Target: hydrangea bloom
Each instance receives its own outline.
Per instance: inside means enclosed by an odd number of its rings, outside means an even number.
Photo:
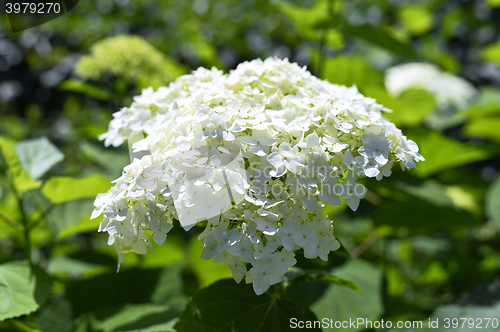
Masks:
[[[198,69],[155,91],[148,89],[135,98],[132,106],[116,113],[107,133],[102,136],[106,145],[120,145],[132,131],[143,131],[147,137],[133,145],[135,151],[150,151],[127,166],[110,191],[97,197],[93,217],[104,214],[99,230],[109,232],[109,243],[117,247],[120,262],[127,251],[144,254],[152,241],[163,244],[176,219],[187,230],[200,220],[207,223],[199,238],[203,244],[202,258],[227,263],[236,281],[252,282],[256,294],[262,294],[273,284],[280,282],[289,267],[295,264],[295,251],[303,248],[305,257],[327,259],[330,252],[340,248],[334,235],[332,221],[323,215],[325,204],[340,205],[342,196],[352,210],[356,210],[367,190],[356,181],[365,177],[381,178],[390,176],[393,163],[399,163],[403,169],[411,169],[421,158],[416,143],[407,139],[397,127],[382,116],[383,106],[360,94],[356,88],[334,85],[313,76],[307,70],[285,59],[270,58],[243,63],[228,74],[215,69]]]
[[[465,80],[448,72],[443,71],[435,65],[428,63],[407,63],[390,68],[386,71],[385,80],[385,85],[387,90],[393,95],[398,96],[406,90],[410,88],[418,88],[426,90],[433,94],[436,99],[438,108],[443,110],[450,109],[460,109],[465,107],[477,96],[477,91],[472,84]]]

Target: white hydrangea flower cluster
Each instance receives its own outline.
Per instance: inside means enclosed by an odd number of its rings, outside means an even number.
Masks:
[[[386,72],[385,77],[385,84],[386,88],[392,95],[397,96],[401,95],[404,91],[410,88],[418,88],[426,90],[433,94],[436,99],[437,105],[439,109],[462,109],[471,103],[477,95],[477,91],[474,86],[467,81],[451,73],[443,71],[435,65],[428,63],[408,63],[389,68]]]
[[[256,294],[262,294],[273,284],[279,283],[289,267],[295,264],[295,251],[303,248],[305,257],[327,259],[330,252],[340,247],[333,233],[332,221],[323,215],[325,204],[340,205],[342,196],[352,210],[356,210],[367,189],[357,182],[360,178],[373,177],[379,180],[390,175],[393,164],[399,162],[403,169],[414,168],[417,161],[422,160],[416,144],[404,136],[399,129],[381,115],[384,107],[361,95],[356,88],[334,85],[315,77],[305,69],[285,59],[270,58],[243,63],[227,75],[216,69],[209,70],[201,68],[172,82],[168,87],[144,90],[141,96],[135,97],[132,105],[116,113],[107,133],[102,136],[107,145],[120,145],[134,130],[142,130],[147,136],[133,145],[135,151],[150,151],[147,155],[125,167],[122,175],[108,193],[98,195],[92,217],[105,214],[98,231],[109,232],[109,243],[117,247],[120,262],[125,252],[145,253],[153,240],[159,245],[163,244],[176,219],[186,230],[198,222],[206,222],[206,227],[199,237],[203,244],[202,258],[227,263],[236,281],[252,282]]]

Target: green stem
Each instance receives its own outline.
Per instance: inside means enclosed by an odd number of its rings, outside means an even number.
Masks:
[[[26,332],[43,332],[37,329],[32,328],[26,325],[19,321],[15,320],[11,320],[10,323],[19,329]]]
[[[319,48],[319,57],[317,71],[317,76],[321,78],[322,78],[322,72],[324,65],[325,57],[324,52],[325,54],[325,48],[328,31],[329,27],[323,27],[321,31],[321,36]],[[334,20],[335,16],[335,0],[329,0],[328,3],[328,13]]]
[[[20,211],[21,215],[21,220],[24,230],[23,228],[23,233],[25,241],[25,245],[26,257],[31,267],[32,266],[31,247],[31,243],[29,231],[30,231],[28,223],[29,223],[27,216],[24,210],[22,195],[18,192],[16,187],[14,183],[12,183],[12,188],[15,195],[17,199],[18,207]]]
[[[4,222],[18,231],[23,231],[24,227],[13,220],[12,219],[1,212],[0,213],[0,220],[1,218]]]

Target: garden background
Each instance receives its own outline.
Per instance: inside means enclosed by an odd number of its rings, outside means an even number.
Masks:
[[[13,307],[0,315],[0,331],[82,332],[87,331],[227,331],[232,325],[236,331],[287,331],[289,317],[307,320],[326,317],[338,321],[360,318],[390,321],[416,321],[440,318],[500,318],[500,155],[500,0],[408,1],[356,0],[280,1],[248,0],[192,1],[82,0],[72,11],[46,24],[13,34],[6,14],[0,16],[0,308]],[[129,161],[128,147],[106,148],[96,137],[106,131],[113,112],[129,105],[142,88],[162,86],[200,66],[232,70],[240,62],[275,55],[307,66],[312,73],[335,84],[357,85],[361,93],[394,110],[386,116],[418,144],[426,161],[410,172],[397,171],[384,181],[364,181],[370,190],[355,214],[344,205],[326,208],[342,248],[330,254],[329,261],[298,259],[299,276],[257,297],[246,284],[236,285],[226,264],[201,260],[200,226],[186,232],[175,226],[165,243],[144,256],[128,253],[118,275],[116,271],[117,258],[104,233],[96,233],[100,219],[90,220],[95,194],[107,191]],[[436,99],[427,91],[412,89],[397,97],[389,94],[384,85],[385,69],[407,62],[430,62],[469,81],[479,90],[477,98],[468,106],[455,111],[437,124],[429,120],[436,108]],[[75,70],[82,56],[93,52],[94,56]],[[6,280],[13,294],[11,302],[2,286]],[[119,35],[134,35],[138,38],[107,39]],[[499,331],[491,326],[483,331]]]

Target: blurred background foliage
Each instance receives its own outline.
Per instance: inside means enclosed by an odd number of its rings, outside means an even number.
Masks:
[[[230,70],[242,61],[277,55],[307,66],[312,73],[335,84],[356,85],[360,91],[395,111],[387,116],[418,144],[425,159],[414,172],[397,172],[382,181],[365,181],[370,190],[355,214],[343,206],[326,208],[344,249],[332,253],[328,263],[298,257],[298,268],[319,270],[354,281],[361,293],[338,284],[312,280],[292,284],[285,291],[289,298],[308,306],[318,318],[342,319],[426,320],[430,317],[488,317],[500,311],[500,295],[497,290],[500,273],[500,145],[500,2],[495,0],[389,0],[286,0],[152,1],[136,0],[81,1],[70,13],[43,25],[13,35],[6,15],[0,15],[0,246],[0,285],[7,279],[10,289],[0,287],[0,331],[171,331],[180,316],[179,331],[192,331],[193,306],[199,301],[209,301],[212,287],[222,287],[231,274],[226,265],[200,260],[201,242],[196,239],[199,229],[186,232],[174,227],[165,244],[142,256],[127,254],[121,272],[116,275],[116,253],[106,243],[106,236],[96,232],[100,220],[89,220],[95,194],[108,190],[129,160],[127,148],[104,148],[96,137],[105,131],[114,111],[131,103],[132,97],[148,86],[157,88],[200,66]],[[436,112],[436,99],[427,91],[411,89],[396,97],[389,94],[384,85],[385,69],[406,62],[430,62],[471,82],[479,91],[478,99],[463,109],[459,109],[437,127],[427,120]],[[257,299],[249,296],[248,303],[257,306],[272,300],[269,294]],[[31,294],[22,301],[18,301],[20,294]],[[280,305],[291,310],[285,299]]]

